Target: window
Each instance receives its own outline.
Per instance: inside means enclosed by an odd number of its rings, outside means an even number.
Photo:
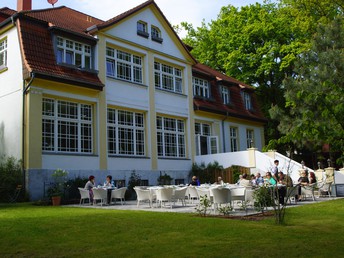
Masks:
[[[82,153],[92,153],[93,132],[92,127],[92,106],[90,105],[65,101],[45,98],[43,100],[42,113],[43,118],[42,129],[42,151],[57,152]]]
[[[231,147],[230,145],[231,151],[231,152],[235,152],[238,151],[238,128],[236,127],[230,127],[230,141]]]
[[[242,92],[242,96],[244,103],[246,111],[247,110],[252,110],[252,107],[251,98],[250,94],[246,92]]]
[[[158,62],[154,62],[155,76],[155,87],[159,89],[162,89],[174,92],[182,93],[182,73],[180,69],[164,64],[162,64]]]
[[[0,40],[0,69],[3,69],[7,67],[7,38]]]
[[[194,96],[199,96],[207,98],[209,98],[209,85],[208,81],[204,80],[199,78],[193,77],[193,86]]]
[[[108,108],[107,112],[107,116],[108,146],[108,154],[124,155],[143,156],[145,153],[144,120],[144,115],[141,113],[119,110]]]
[[[230,92],[228,88],[224,86],[221,86],[221,93],[223,104],[228,105],[230,102]]]
[[[138,21],[137,24],[137,34],[146,38],[150,37],[149,36],[149,34],[147,28],[147,23],[146,23],[142,21]]]
[[[143,83],[142,66],[142,57],[126,52],[108,47],[106,49],[106,72],[107,76],[137,83]]]
[[[157,118],[157,137],[158,157],[175,157],[182,158],[186,156],[185,135],[185,128],[184,121],[179,119],[168,118],[159,116]]]
[[[152,40],[157,42],[162,43],[163,41],[162,36],[161,38],[161,33],[160,29],[154,26],[151,26],[151,36]]]
[[[61,37],[57,37],[57,53],[56,55],[57,63],[64,63],[77,66],[79,68],[91,69],[92,68],[91,55],[91,46],[70,40]]]
[[[247,147],[248,148],[253,148],[254,146],[254,131],[250,129],[247,129],[246,131]]]
[[[200,155],[213,154],[218,153],[218,137],[216,136],[211,136],[211,127],[209,124],[201,123],[195,123],[196,147],[196,155]]]

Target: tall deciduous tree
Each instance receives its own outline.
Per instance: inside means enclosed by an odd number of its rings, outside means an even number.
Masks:
[[[344,162],[344,26],[342,17],[337,17],[334,21],[326,25],[320,24],[312,42],[311,49],[300,57],[295,70],[296,74],[287,78],[284,82],[286,91],[285,93],[287,112],[277,106],[271,109],[271,116],[280,119],[279,130],[286,135],[279,139],[279,143],[291,143],[299,147],[306,147],[313,150],[320,149],[323,144],[330,144],[333,152],[338,151],[341,155],[340,162]]]

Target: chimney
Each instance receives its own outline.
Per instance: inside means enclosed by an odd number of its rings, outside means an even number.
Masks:
[[[17,10],[18,12],[26,10],[31,10],[32,8],[32,0],[17,0]]]

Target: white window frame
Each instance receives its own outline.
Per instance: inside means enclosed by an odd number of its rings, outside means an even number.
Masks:
[[[194,77],[193,78],[193,92],[194,96],[200,96],[205,98],[209,98],[210,92],[209,82],[206,80],[200,78]]]
[[[143,72],[142,57],[125,51],[116,49],[107,46],[106,51],[106,75],[109,77],[131,82],[136,83],[143,84]]]
[[[210,124],[197,122],[195,124],[195,131],[196,137],[195,135],[196,151],[196,155],[201,155],[201,137],[206,137],[207,145],[207,154],[214,154],[218,153],[218,136],[212,136],[211,130],[211,126]]]
[[[137,30],[138,32],[142,32],[146,34],[147,33],[148,35],[148,27],[146,22],[140,20],[140,21],[137,22]]]
[[[145,114],[141,113],[111,108],[107,108],[107,122],[108,144],[108,154],[111,155],[139,156],[145,156],[145,126],[144,115]]]
[[[252,110],[252,103],[251,96],[248,92],[242,91],[244,92],[241,92],[243,100],[245,107],[246,110]]]
[[[255,140],[254,137],[254,130],[252,129],[246,129],[246,134],[247,148],[251,148],[254,147]]]
[[[152,25],[151,28],[151,35],[152,39],[153,37],[157,38],[161,38],[161,32],[159,28],[155,26]]]
[[[0,39],[0,70],[6,68],[7,66],[7,38],[3,38],[5,39]]]
[[[239,147],[238,145],[239,141],[238,136],[238,128],[233,126],[231,126],[230,129],[230,146],[231,152],[234,152],[239,151]]]
[[[66,64],[73,65],[79,68],[89,69],[93,69],[92,62],[92,49],[91,45],[84,44],[79,42],[68,39],[58,36],[56,39],[57,50],[56,57],[57,63],[61,63]]]
[[[223,103],[223,104],[227,105],[230,104],[230,91],[227,87],[223,86],[221,86],[221,95]]]
[[[182,93],[183,91],[183,87],[182,70],[176,67],[155,61],[154,64],[154,68],[155,88],[165,90],[178,93]]]
[[[169,118],[170,117],[157,116],[157,137],[158,157],[179,158],[186,158],[186,148],[185,121],[181,119]]]
[[[46,152],[63,153],[76,153],[89,154],[93,153],[93,105],[68,101],[49,98],[43,98],[42,103],[42,151]]]

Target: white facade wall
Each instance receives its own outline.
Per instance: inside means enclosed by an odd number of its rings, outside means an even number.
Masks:
[[[18,36],[16,28],[13,28],[8,31],[0,35],[0,39],[7,37],[7,66],[8,70],[0,73],[0,155],[13,156],[18,159],[21,159],[22,153],[22,111],[23,89],[21,58]]]

